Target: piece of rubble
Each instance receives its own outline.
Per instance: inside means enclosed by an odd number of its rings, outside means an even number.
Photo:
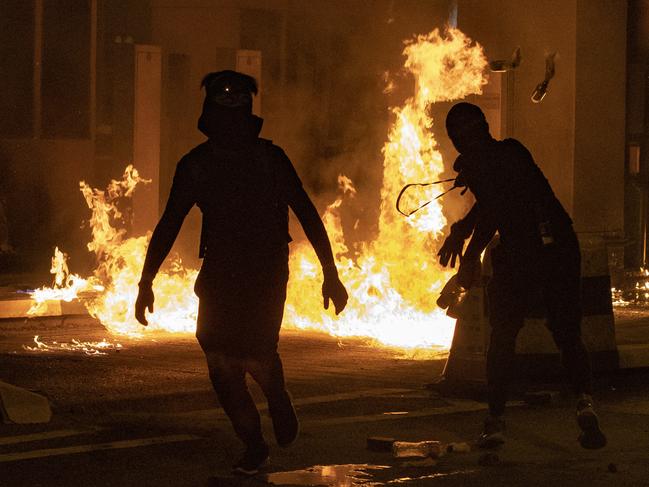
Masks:
[[[427,441],[413,442],[395,441],[392,446],[393,455],[397,458],[418,457],[424,458],[428,457],[435,458],[439,457],[443,454],[441,442],[437,441]]]

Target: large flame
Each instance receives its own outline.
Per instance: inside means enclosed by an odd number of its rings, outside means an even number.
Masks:
[[[408,182],[436,180],[444,169],[441,155],[431,132],[433,122],[428,109],[431,103],[462,98],[470,94],[479,94],[486,81],[483,74],[487,62],[480,46],[474,44],[458,30],[450,29],[443,35],[437,30],[408,42],[404,51],[406,58],[405,67],[415,76],[417,93],[401,107],[393,110],[396,119],[383,150],[384,169],[378,237],[364,247],[360,256],[353,261],[345,256],[347,251],[337,213],[341,199],[329,206],[324,218],[337,258],[341,278],[350,292],[351,299],[347,309],[337,318],[321,312],[318,300],[320,276],[314,253],[308,245],[302,244],[292,250],[286,324],[300,328],[324,330],[336,336],[369,336],[383,344],[404,348],[447,348],[452,338],[454,322],[435,306],[436,295],[450,275],[435,264],[433,243],[446,224],[440,205],[434,202],[407,219],[395,212],[394,203],[401,188]]]
[[[321,287],[322,277],[315,253],[307,243],[299,243],[292,250],[290,260],[290,277],[284,327],[318,330],[340,337],[357,336],[366,337],[384,345],[410,349],[447,349],[452,338],[454,322],[435,306],[436,295],[450,274],[435,264],[433,244],[446,224],[440,204],[434,203],[407,219],[395,213],[394,202],[401,187],[408,182],[436,179],[443,170],[442,158],[431,132],[433,122],[428,110],[431,103],[460,99],[470,94],[479,94],[486,81],[483,74],[487,62],[480,47],[455,28],[442,34],[437,30],[407,42],[404,51],[406,68],[415,76],[416,92],[401,107],[393,109],[395,120],[383,149],[384,167],[378,237],[364,244],[359,255],[349,259],[339,215],[344,199],[355,197],[355,190],[349,178],[339,176],[342,196],[328,207],[323,217],[336,257],[340,275],[350,294],[347,309],[338,317],[322,309]],[[116,204],[119,198],[130,195],[137,184],[143,181],[133,167],[128,166],[121,181],[113,181],[107,191],[98,191],[81,182],[81,190],[92,213],[93,240],[87,247],[98,256],[99,265],[87,286],[103,286],[104,290],[88,303],[88,310],[110,330],[117,333],[140,334],[146,331],[135,321],[133,310],[148,237],[126,238],[125,231],[116,229],[113,222],[121,216]],[[155,312],[149,316],[149,329],[194,333],[198,300],[192,291],[197,271],[184,268],[175,256],[154,280]]]

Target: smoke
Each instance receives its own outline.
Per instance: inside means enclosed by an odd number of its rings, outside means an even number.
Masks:
[[[448,2],[426,3],[413,1],[387,2],[356,2],[353,9],[341,2],[311,3],[299,10],[291,12],[288,21],[287,58],[287,72],[282,105],[275,120],[268,118],[265,130],[277,144],[283,147],[295,165],[308,191],[321,211],[339,195],[337,180],[339,173],[349,177],[357,190],[357,197],[344,199],[341,216],[348,247],[373,238],[377,230],[383,167],[382,149],[387,139],[388,130],[393,121],[392,107],[400,106],[406,98],[414,95],[415,81],[403,68],[404,41],[438,27],[442,28],[448,20]],[[295,237],[301,238],[301,230],[294,223],[291,230]]]

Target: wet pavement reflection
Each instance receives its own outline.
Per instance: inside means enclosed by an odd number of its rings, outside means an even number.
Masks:
[[[431,480],[442,477],[470,473],[466,471],[444,472],[421,472],[420,476],[410,471],[408,473],[390,466],[362,464],[349,464],[347,465],[339,465],[315,466],[301,470],[271,473],[265,476],[266,485],[283,486],[304,486],[349,487],[360,486],[369,487],[402,484],[400,485],[417,484],[424,480]]]
[[[267,475],[266,480],[270,485],[313,486],[349,487],[359,485],[370,486],[383,484],[373,482],[371,476],[370,471],[383,470],[391,468],[387,466],[361,464],[342,465],[314,466],[307,469],[293,471],[272,473]]]

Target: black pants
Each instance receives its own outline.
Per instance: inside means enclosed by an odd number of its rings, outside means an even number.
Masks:
[[[515,253],[499,247],[492,251],[493,276],[488,286],[489,316],[491,335],[487,359],[487,373],[490,415],[498,416],[504,413],[509,383],[512,378],[511,374],[515,367],[515,345],[517,336],[524,323],[525,316],[536,299],[540,296],[546,309],[547,325],[560,352],[562,362],[575,393],[592,394],[592,376],[589,356],[581,338],[581,290],[580,251],[576,236],[571,229],[555,243],[529,255],[523,252]]]
[[[259,414],[246,384],[246,372],[258,383],[267,399],[271,412],[276,405],[280,407],[290,400],[286,391],[282,363],[277,352],[249,357],[230,356],[218,351],[205,351],[210,378],[220,403],[231,422],[238,437],[247,445],[257,445],[264,442]]]

